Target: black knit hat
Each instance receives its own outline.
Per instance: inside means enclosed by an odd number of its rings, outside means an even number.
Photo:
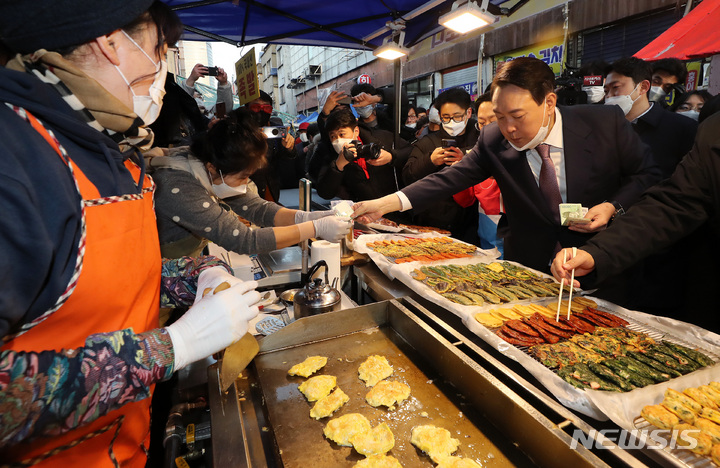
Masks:
[[[0,40],[8,46],[13,52],[30,53],[40,49],[54,50],[70,46],[83,44],[97,37],[107,34],[132,22],[150,7],[155,0],[0,0]]]

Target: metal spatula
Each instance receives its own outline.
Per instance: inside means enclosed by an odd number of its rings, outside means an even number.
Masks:
[[[221,363],[220,380],[222,391],[226,391],[230,387],[237,377],[249,364],[259,351],[259,344],[253,335],[246,333],[240,340],[232,344],[226,348]],[[223,282],[215,288],[214,293],[230,288],[229,283]],[[208,287],[203,293],[203,297],[211,290]]]

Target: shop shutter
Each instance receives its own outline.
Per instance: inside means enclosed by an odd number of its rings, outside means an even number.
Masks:
[[[587,63],[596,60],[603,60],[610,63],[620,58],[631,56],[660,35],[681,18],[680,14],[673,9],[653,14],[600,29],[587,32],[583,34],[583,46],[582,63]]]
[[[475,83],[477,80],[477,65],[443,74],[442,88],[445,89],[469,83]]]

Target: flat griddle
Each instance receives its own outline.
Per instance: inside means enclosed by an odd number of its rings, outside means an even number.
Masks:
[[[544,416],[466,354],[467,343],[452,342],[454,335],[431,327],[404,305],[405,298],[300,319],[260,341],[260,353],[227,393],[218,391],[218,365],[208,367],[214,466],[313,468],[350,467],[363,458],[350,447],[341,447],[323,437],[323,428],[331,418],[354,412],[363,413],[374,426],[385,421],[394,433],[396,446],[389,452],[406,467],[433,467],[434,463],[410,443],[411,428],[430,423],[448,429],[461,443],[456,455],[473,459],[485,466],[570,466],[608,466],[581,446],[575,449],[569,447],[571,440],[562,427]],[[288,368],[312,355],[327,355],[329,363],[318,373],[337,376],[339,386],[351,400],[332,416],[318,421],[308,416],[311,406],[297,388],[304,378],[286,375]],[[411,386],[411,397],[393,411],[372,407],[364,401],[368,389],[357,375],[358,366],[371,354],[385,355],[396,371],[388,380],[399,380]],[[408,300],[411,308],[418,304]]]
[[[330,419],[350,413],[360,413],[367,417],[373,427],[386,422],[395,436],[395,446],[390,453],[406,467],[434,466],[430,459],[410,443],[411,431],[414,426],[428,424],[446,428],[461,442],[457,455],[478,460],[482,465],[491,460],[494,467],[513,466],[511,458],[526,458],[519,452],[513,457],[503,451],[520,452],[501,438],[499,448],[494,428],[485,420],[477,415],[454,389],[439,377],[391,326],[381,326],[318,342],[301,345],[259,356],[255,362],[268,413],[284,465],[289,468],[313,466],[332,467],[352,466],[364,457],[350,447],[341,447],[323,437],[323,428]],[[316,374],[337,376],[338,385],[351,399],[331,417],[315,420],[308,415],[313,404],[309,403],[296,387],[306,379],[286,374],[289,367],[313,355],[328,356],[328,364]],[[358,367],[368,356],[375,354],[385,356],[396,372],[386,380],[405,382],[411,389],[411,396],[393,411],[383,407],[375,408],[366,403],[365,396],[370,389],[358,377]]]

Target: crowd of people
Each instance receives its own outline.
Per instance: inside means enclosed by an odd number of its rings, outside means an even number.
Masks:
[[[542,60],[518,57],[498,69],[490,88],[475,100],[461,87],[442,91],[428,109],[394,102],[394,91],[359,83],[347,95],[334,90],[323,103],[316,124],[301,125],[295,136],[275,117],[272,98],[266,93],[234,110],[226,72],[217,69],[218,101],[205,104],[194,84],[211,70],[199,63],[180,85],[167,71],[166,51],[179,39],[182,27],[176,15],[160,1],[91,2],[80,12],[67,0],[0,3],[0,95],[5,105],[0,108],[0,197],[5,215],[0,218],[3,286],[0,296],[0,459],[13,466],[144,466],[149,445],[150,399],[155,385],[191,363],[216,353],[242,337],[258,311],[257,283],[237,280],[226,263],[202,253],[209,240],[238,253],[266,252],[315,237],[337,242],[351,232],[352,219],[279,206],[279,191],[307,174],[322,197],[355,200],[355,217],[375,221],[379,216],[449,230],[453,236],[486,248],[498,248],[506,258],[565,279],[572,271],[613,301],[670,316],[686,313],[698,288],[696,278],[677,280],[680,270],[714,274],[720,193],[718,97],[703,91],[684,92],[685,68],[679,61],[646,62],[631,57],[597,67],[605,80],[601,92],[596,85],[583,90],[590,105],[561,106],[553,72]],[[562,224],[560,203],[577,203],[588,209],[584,222]],[[682,318],[718,331],[717,318],[695,308]],[[186,308],[173,323],[160,324],[160,305]],[[396,106],[407,109],[398,131],[392,118]],[[564,263],[563,249],[581,247]],[[705,266],[687,265],[688,257]]]

